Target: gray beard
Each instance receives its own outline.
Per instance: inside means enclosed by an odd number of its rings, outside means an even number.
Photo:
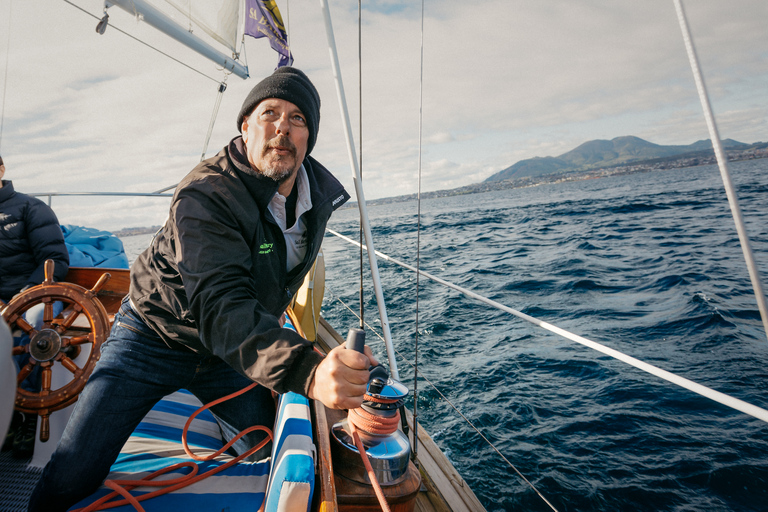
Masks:
[[[282,183],[290,177],[293,173],[293,169],[285,169],[281,167],[276,167],[270,166],[266,168],[261,170],[261,174],[273,180],[278,183]]]

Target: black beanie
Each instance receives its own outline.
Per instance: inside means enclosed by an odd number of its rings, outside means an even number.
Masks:
[[[300,69],[286,66],[277,69],[270,75],[257,84],[251,91],[246,98],[238,115],[237,122],[238,131],[241,130],[243,119],[249,115],[262,100],[269,98],[276,98],[288,101],[296,105],[306,117],[309,134],[306,154],[309,155],[315,144],[319,127],[320,109],[320,100],[318,92],[308,77]]]

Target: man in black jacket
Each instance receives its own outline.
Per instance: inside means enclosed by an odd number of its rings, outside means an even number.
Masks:
[[[69,266],[69,258],[62,231],[56,216],[50,207],[40,200],[15,191],[12,181],[3,179],[6,168],[0,156],[0,300],[6,303],[23,290],[42,283],[44,279],[44,264],[47,259],[54,260],[54,280],[61,280],[66,276]],[[33,450],[38,415],[18,412],[14,412],[13,422],[2,448],[12,448],[16,458],[30,458]],[[21,384],[31,391],[39,391],[40,379],[39,366]],[[36,322],[30,310],[25,319],[38,328],[43,316],[39,313],[40,321]],[[29,356],[16,356],[16,363],[21,367],[25,366]],[[28,343],[28,337],[16,338],[15,343]]]
[[[62,511],[100,486],[125,440],[150,408],[165,395],[184,387],[206,403],[257,382],[261,385],[246,394],[211,408],[227,440],[254,423],[272,427],[275,413],[271,392],[293,391],[318,400],[332,409],[360,407],[374,357],[366,346],[366,355],[338,349],[323,357],[293,331],[283,328],[280,319],[316,258],[330,214],[350,197],[338,181],[310,155],[318,135],[320,99],[313,84],[301,70],[284,66],[255,86],[244,102],[236,123],[241,133],[217,155],[200,163],[177,187],[165,225],[131,269],[131,289],[115,319],[111,336],[103,345],[100,361],[83,391],[62,438],[30,501],[30,510]],[[243,453],[261,439],[263,433],[253,433],[232,445],[237,453]],[[255,455],[256,460],[270,453],[267,446]]]

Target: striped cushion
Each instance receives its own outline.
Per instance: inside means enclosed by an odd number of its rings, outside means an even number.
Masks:
[[[201,406],[200,402],[185,389],[163,398],[148,414],[130,437],[111,469],[108,479],[139,479],[152,472],[183,461],[193,461],[184,451],[181,442],[183,427],[189,416]],[[263,501],[268,479],[269,460],[258,462],[240,462],[214,475],[182,489],[141,502],[146,511],[195,510],[220,510],[224,507],[231,512],[248,511],[257,511]],[[188,444],[195,454],[203,456],[213,453],[223,445],[218,425],[210,412],[206,410],[199,414],[193,421],[188,432]],[[224,464],[234,457],[224,454],[209,462],[194,461],[199,465],[198,475]],[[72,508],[82,508],[112,491],[103,486],[95,493]],[[189,472],[189,468],[182,469],[160,476],[157,480],[177,478]],[[155,490],[147,487],[133,489],[132,494],[138,496]],[[135,511],[131,505],[109,509],[119,512]]]
[[[308,399],[293,392],[289,392],[280,396],[274,434],[273,450],[271,460],[270,476],[264,512],[276,512],[309,510],[314,489],[316,452],[312,437],[312,430]],[[287,315],[284,327],[297,331]]]
[[[265,512],[309,510],[313,495],[315,475],[315,449],[312,439],[312,431],[308,400],[304,397],[293,392],[289,392],[280,396],[277,421],[275,427],[272,459]]]
[[[315,455],[308,399],[290,392],[280,396],[271,459],[259,462],[240,462],[214,475],[182,489],[141,502],[147,512],[179,510],[226,510],[230,512],[250,511],[257,512],[268,489],[265,512],[309,510],[314,489]],[[139,479],[153,472],[179,462],[192,461],[197,463],[201,474],[224,464],[234,457],[224,454],[209,462],[194,461],[186,455],[181,444],[182,430],[187,420],[202,404],[189,391],[181,390],[164,398],[147,414],[126,443],[111,470],[109,479]],[[209,455],[223,446],[218,424],[210,411],[206,410],[196,416],[189,428],[187,438],[190,449],[198,456]],[[84,507],[112,491],[103,486],[94,494],[75,505],[73,509]],[[157,480],[176,478],[189,473],[189,468],[182,469],[159,476]],[[130,491],[135,496],[153,492],[154,488],[140,487]],[[109,509],[118,512],[135,511],[131,504]],[[285,327],[294,328],[288,321]]]

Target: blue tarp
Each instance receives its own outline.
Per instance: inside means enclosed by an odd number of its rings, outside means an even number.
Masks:
[[[121,240],[112,233],[79,226],[67,225],[61,225],[64,235],[65,243],[69,253],[71,267],[95,267],[118,268],[129,268],[129,263]]]

